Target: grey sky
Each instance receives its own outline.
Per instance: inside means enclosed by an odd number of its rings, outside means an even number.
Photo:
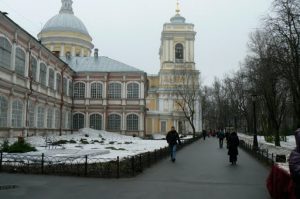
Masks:
[[[73,8],[75,15],[81,19],[86,26],[93,39],[94,46],[98,48],[101,55],[106,56],[136,67],[143,70],[149,74],[157,74],[160,67],[158,52],[160,44],[160,36],[164,22],[168,22],[175,13],[176,0],[73,0]],[[241,62],[247,53],[247,45],[249,33],[259,27],[260,19],[266,14],[270,7],[272,0],[180,0],[181,15],[185,17],[187,22],[195,24],[195,29],[197,33],[195,44],[195,58],[197,69],[201,70],[203,83],[207,85],[211,84],[215,76],[222,78],[225,73],[229,73],[238,69],[240,60]],[[48,19],[57,14],[61,6],[61,0],[0,0],[0,10],[8,12],[8,16],[14,20],[32,35],[36,36]]]

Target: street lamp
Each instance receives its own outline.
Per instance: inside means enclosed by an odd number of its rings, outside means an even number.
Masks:
[[[256,101],[257,95],[253,94],[252,96],[253,110],[253,150],[257,150],[258,148],[257,133],[256,118]]]

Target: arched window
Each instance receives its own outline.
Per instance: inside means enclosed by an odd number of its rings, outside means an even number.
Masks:
[[[68,80],[65,76],[63,79],[63,94],[67,95],[68,83],[67,85],[68,81]]]
[[[38,108],[37,119],[37,127],[40,128],[44,128],[44,114],[45,110],[43,106],[39,106]]]
[[[119,83],[110,83],[108,89],[108,97],[111,99],[121,99],[121,84]]]
[[[135,83],[129,83],[127,86],[127,98],[132,99],[138,99],[139,97],[139,84]]]
[[[61,87],[62,89],[61,84],[61,76],[58,72],[56,75],[56,89],[58,93],[61,93]]]
[[[48,86],[52,89],[54,89],[54,70],[50,68],[49,71],[49,75]]]
[[[85,84],[81,82],[78,82],[74,84],[74,98],[77,99],[84,99],[85,97]]]
[[[69,81],[69,88],[68,93],[69,91],[69,95],[71,98],[73,91],[73,86],[72,81]]]
[[[0,66],[6,68],[10,68],[11,66],[11,55],[12,47],[8,40],[6,38],[2,37],[0,37]]]
[[[90,128],[98,130],[101,130],[102,128],[102,116],[99,114],[94,114],[90,116]]]
[[[51,129],[52,127],[53,129],[53,109],[52,108],[48,108],[47,117],[47,128]]]
[[[15,72],[20,75],[24,76],[25,74],[25,55],[24,51],[19,48],[17,48],[16,51],[15,67]]]
[[[112,114],[108,116],[108,130],[115,131],[120,131],[121,129],[121,116],[120,116],[116,114]]]
[[[40,85],[46,86],[46,78],[47,68],[45,64],[43,63],[41,63],[40,66],[40,75],[39,82],[42,84]]]
[[[177,45],[176,43],[175,50],[175,56],[176,62],[181,62],[179,63],[183,62],[184,54],[183,45],[179,43]]]
[[[91,88],[91,98],[94,99],[101,99],[102,97],[102,84],[100,83],[92,83]]]
[[[55,128],[58,129],[60,128],[60,121],[61,123],[60,115],[60,111],[61,110],[57,109],[55,111]]]
[[[127,123],[127,130],[130,131],[138,131],[138,126],[139,120],[138,116],[134,114],[129,114],[131,115],[128,115],[126,119]]]
[[[83,128],[84,128],[84,118],[85,120],[84,114],[78,113],[77,113],[73,115],[73,129],[77,130]]]
[[[15,100],[14,102],[13,100],[12,107],[12,127],[16,128],[20,128],[23,127],[23,103],[19,100]]]
[[[29,121],[29,126],[30,128],[34,128],[35,126],[35,106],[33,102],[31,101],[30,100],[28,105]]]
[[[2,96],[0,96],[0,127],[7,127],[7,120],[8,106],[8,102],[6,98]]]
[[[32,80],[36,81],[37,73],[37,60],[33,57],[31,55],[31,61],[30,59],[31,65],[31,74],[30,74],[32,78]]]

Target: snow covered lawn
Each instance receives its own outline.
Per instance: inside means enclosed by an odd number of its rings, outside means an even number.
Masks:
[[[36,136],[25,138],[26,142],[30,143],[32,146],[36,147],[37,151],[23,154],[21,155],[32,156],[41,156],[42,152],[46,157],[63,158],[61,159],[70,158],[81,158],[87,155],[92,158],[97,159],[101,161],[116,159],[119,155],[120,159],[131,156],[150,151],[150,152],[167,146],[166,140],[144,140],[140,138],[136,137],[121,135],[117,133],[113,133],[104,131],[100,131],[87,128],[85,128],[73,134],[68,135],[56,136],[52,136],[46,137]],[[57,146],[46,145],[46,141],[50,142],[67,141],[67,144],[61,144]],[[9,138],[10,145],[17,140],[16,138]],[[166,137],[162,135],[158,137],[160,138]],[[3,139],[0,142],[2,144]]]

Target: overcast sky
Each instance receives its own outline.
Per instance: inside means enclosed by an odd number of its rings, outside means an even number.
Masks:
[[[161,31],[164,23],[169,22],[171,17],[175,15],[176,0],[73,0],[73,8],[75,15],[81,19],[86,26],[93,39],[93,43],[99,50],[100,55],[107,56],[145,71],[149,74],[158,74],[160,67],[158,52],[159,52]],[[222,78],[225,73],[230,73],[238,69],[239,62],[243,60],[247,52],[247,44],[250,33],[260,26],[260,21],[264,15],[266,15],[270,7],[272,0],[180,0],[181,15],[185,17],[187,22],[195,24],[195,31],[197,32],[195,44],[195,60],[197,69],[201,71],[201,75],[204,85],[210,85],[213,81],[214,77]],[[9,17],[34,36],[36,36],[43,26],[48,20],[59,12],[61,5],[61,0],[0,0],[0,11],[5,11],[9,13]]]

